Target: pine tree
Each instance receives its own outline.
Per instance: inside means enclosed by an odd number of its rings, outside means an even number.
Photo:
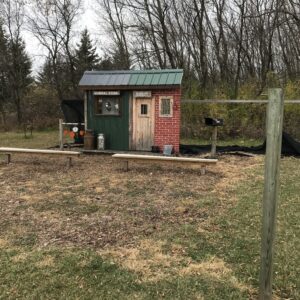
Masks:
[[[4,32],[3,25],[0,20],[0,112],[2,117],[2,121],[5,128],[6,126],[6,121],[5,106],[8,101],[9,95],[8,81],[7,62],[8,48],[7,41],[7,37]]]
[[[75,61],[76,73],[78,81],[79,81],[85,71],[90,70],[96,69],[98,65],[100,60],[98,54],[96,53],[97,49],[93,45],[89,33],[87,29],[86,29],[82,31],[81,36],[80,42],[77,46],[77,48],[75,51]]]
[[[22,103],[25,96],[28,90],[29,86],[33,81],[31,74],[31,61],[25,49],[25,42],[21,38],[15,39],[10,39],[8,43],[8,56],[7,54],[8,67],[9,87],[12,101],[15,107],[17,114],[18,124],[21,125],[22,121]]]

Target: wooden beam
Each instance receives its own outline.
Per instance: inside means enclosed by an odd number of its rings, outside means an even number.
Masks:
[[[124,154],[115,154],[111,156],[116,159],[125,160],[143,160],[158,161],[169,162],[194,163],[211,164],[215,164],[219,161],[216,159],[206,159],[198,158],[180,157],[176,157],[148,155],[144,155]]]
[[[235,99],[237,100],[232,99],[228,100],[216,99],[210,99],[196,100],[192,100],[185,99],[181,100],[182,103],[203,104],[212,104],[216,103],[223,104],[268,104],[269,102],[269,100],[251,100]],[[300,100],[287,100],[283,102],[286,104],[300,104]]]
[[[270,300],[272,297],[272,283],[273,261],[273,250],[275,234],[277,211],[277,204],[279,196],[279,184],[280,163],[282,139],[282,130],[283,122],[284,104],[283,93],[282,89],[269,89],[269,103],[267,109],[266,140],[265,173],[265,180],[263,202],[262,238],[261,245],[261,262],[260,273],[259,296],[259,300]]]
[[[42,154],[51,155],[70,156],[80,156],[80,152],[72,151],[66,151],[39,149],[18,148],[2,147],[0,147],[0,152],[2,153],[9,154],[14,153],[33,154]]]

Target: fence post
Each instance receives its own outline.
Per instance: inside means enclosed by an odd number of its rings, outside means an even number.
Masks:
[[[59,142],[60,150],[63,150],[64,146],[63,139],[63,119],[59,119]]]
[[[218,128],[217,126],[213,126],[212,137],[212,141],[211,154],[211,158],[215,158],[216,157],[217,141],[217,134]]]
[[[272,282],[273,260],[273,249],[275,234],[277,210],[277,204],[279,197],[279,184],[280,163],[282,139],[283,113],[284,109],[283,89],[269,89],[269,101],[267,109],[266,132],[266,145],[265,168],[265,177],[263,203],[262,235],[261,246],[261,259],[260,272],[259,295],[259,300],[268,300],[272,299]]]

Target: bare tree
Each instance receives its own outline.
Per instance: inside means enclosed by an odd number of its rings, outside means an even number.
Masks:
[[[129,69],[131,65],[130,58],[130,54],[129,49],[128,40],[126,36],[127,32],[127,28],[125,20],[125,5],[122,1],[114,0],[96,0],[102,10],[105,12],[104,16],[101,12],[99,16],[105,19],[106,23],[107,31],[112,32],[112,35],[114,44],[113,55],[117,63],[118,67],[126,69]]]
[[[47,51],[50,59],[54,77],[56,91],[60,100],[63,99],[66,92],[60,77],[59,65],[64,57],[68,62],[72,94],[77,92],[77,86],[75,71],[73,49],[72,39],[74,35],[74,24],[81,8],[81,0],[60,0],[54,1],[38,0],[34,0],[29,7],[28,20],[28,28]],[[70,92],[70,87],[67,92]]]

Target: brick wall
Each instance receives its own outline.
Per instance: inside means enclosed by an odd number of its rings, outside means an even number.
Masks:
[[[153,95],[155,98],[155,121],[154,144],[160,147],[161,151],[163,150],[163,145],[173,145],[175,153],[179,153],[180,133],[180,107],[181,91],[178,87],[178,89],[168,90],[159,90],[153,91]],[[173,117],[161,117],[159,114],[159,100],[160,96],[173,96]]]

